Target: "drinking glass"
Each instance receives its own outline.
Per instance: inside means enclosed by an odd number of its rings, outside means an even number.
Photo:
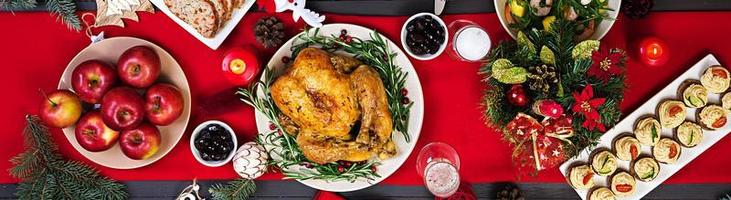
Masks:
[[[444,198],[450,196],[456,192],[459,187],[460,181],[460,177],[459,173],[460,163],[459,157],[456,151],[448,144],[440,142],[432,142],[423,147],[418,154],[416,166],[417,172],[423,179],[426,187],[435,196]]]
[[[491,47],[491,40],[486,30],[474,22],[467,20],[456,20],[448,25],[449,36],[453,36],[446,49],[449,56],[457,60],[471,62],[480,62],[485,61]]]

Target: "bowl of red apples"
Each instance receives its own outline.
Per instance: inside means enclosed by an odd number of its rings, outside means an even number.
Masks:
[[[40,116],[49,126],[63,129],[65,135],[74,148],[87,158],[103,166],[119,169],[129,169],[141,167],[152,163],[160,159],[174,147],[183,135],[190,117],[190,90],[184,73],[175,59],[163,49],[156,45],[142,39],[127,37],[115,37],[95,43],[84,49],[70,62],[60,80],[57,91],[46,93],[42,102]]]

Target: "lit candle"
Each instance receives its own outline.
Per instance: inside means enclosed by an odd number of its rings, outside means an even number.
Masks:
[[[639,45],[639,59],[647,65],[652,66],[659,66],[665,64],[670,58],[669,54],[669,50],[667,44],[663,41],[655,37],[649,37],[642,40]]]
[[[247,86],[251,83],[254,82],[260,70],[259,62],[253,48],[237,48],[232,49],[227,52],[222,62],[222,70],[225,76],[229,81],[235,85],[240,86]]]

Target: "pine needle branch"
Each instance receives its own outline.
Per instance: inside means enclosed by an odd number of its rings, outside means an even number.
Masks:
[[[57,20],[67,25],[68,28],[77,31],[81,30],[81,21],[76,14],[76,5],[74,1],[70,0],[47,0],[46,5],[49,11],[57,16]]]
[[[232,181],[230,181],[224,184],[218,184],[214,185],[208,190],[214,200],[247,200],[256,190],[256,186],[255,182],[249,179],[240,178]]]
[[[18,155],[10,160],[14,167],[9,170],[10,174],[15,177],[22,179],[18,186],[16,194],[19,199],[126,199],[127,195],[124,185],[117,183],[106,177],[101,176],[97,171],[78,161],[71,161],[62,159],[55,144],[50,137],[47,129],[36,116],[26,116],[27,125],[24,131],[26,151]]]
[[[12,10],[21,10],[34,8],[38,5],[36,0],[0,0],[0,8],[2,8]]]

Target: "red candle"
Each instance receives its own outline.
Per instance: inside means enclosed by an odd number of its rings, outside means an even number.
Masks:
[[[659,66],[664,64],[670,59],[669,50],[667,44],[663,41],[658,38],[654,37],[649,37],[642,40],[639,45],[639,56],[638,56],[641,61],[647,65],[652,66]]]
[[[252,83],[257,76],[260,70],[259,62],[253,48],[241,48],[237,47],[232,49],[227,52],[222,62],[222,70],[225,76],[229,81],[235,85],[245,87]]]

